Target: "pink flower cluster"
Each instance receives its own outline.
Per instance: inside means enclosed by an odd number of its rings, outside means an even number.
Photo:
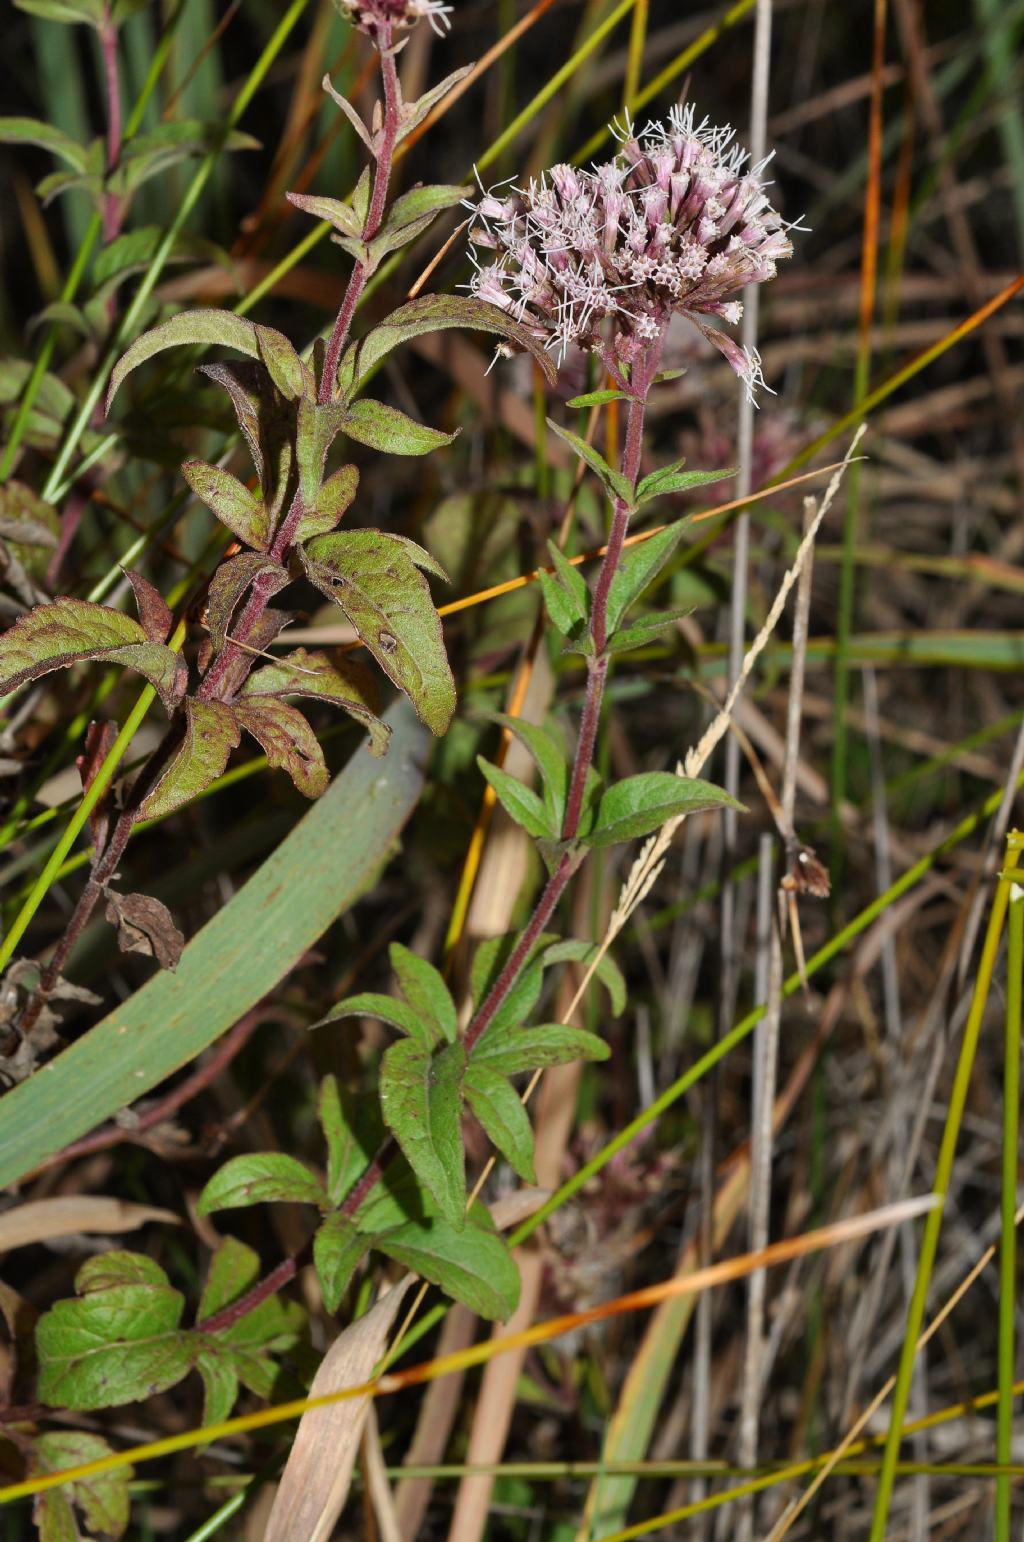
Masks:
[[[389,25],[392,33],[415,26],[420,19],[427,18],[433,30],[441,37],[451,29],[450,14],[453,8],[441,0],[334,0],[338,10],[355,26],[374,37],[383,23]]]
[[[614,159],[587,170],[561,164],[525,188],[493,189],[474,206],[481,225],[472,232],[474,272],[469,289],[533,328],[563,357],[570,344],[601,352],[611,347],[617,359],[628,364],[643,347],[662,336],[673,312],[683,315],[720,350],[751,391],[762,379],[759,360],[704,317],[735,323],[743,313],[741,303],[728,297],[748,284],[773,278],[778,260],[791,256],[790,228],[770,204],[761,177],[766,161],[743,172],[748,156],[733,140],[733,129],[694,125],[693,106],[672,108],[667,124],[651,122],[639,137],[627,126]],[[494,253],[493,261],[482,261],[478,248]]]

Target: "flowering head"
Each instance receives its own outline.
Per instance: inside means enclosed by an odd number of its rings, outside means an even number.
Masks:
[[[451,5],[439,0],[335,0],[336,7],[347,20],[377,41],[386,28],[389,36],[414,26],[425,16],[436,34],[443,36],[450,28]]]
[[[470,289],[533,328],[563,355],[570,344],[611,354],[616,360],[630,364],[645,347],[662,338],[672,313],[682,314],[721,351],[751,391],[761,381],[760,362],[706,318],[736,323],[743,312],[735,294],[749,283],[761,283],[775,275],[777,261],[792,254],[787,225],[769,203],[761,177],[766,161],[744,171],[748,156],[733,141],[733,131],[695,124],[692,106],[672,108],[667,124],[652,123],[637,137],[627,124],[614,159],[586,170],[560,164],[523,189],[493,190],[474,207],[481,224],[473,233],[475,271]],[[485,262],[476,247],[495,255]]]

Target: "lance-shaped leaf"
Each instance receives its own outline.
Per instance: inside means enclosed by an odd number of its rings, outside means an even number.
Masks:
[[[614,401],[623,400],[633,401],[638,399],[628,391],[611,388],[602,388],[573,397],[566,402],[566,406],[573,409],[585,409],[610,403]]]
[[[124,569],[125,574],[131,584],[135,598],[141,624],[149,640],[160,643],[166,642],[173,625],[173,614],[155,586],[133,569]]]
[[[267,757],[269,766],[286,770],[298,790],[307,798],[318,798],[326,789],[330,779],[321,747],[309,723],[299,710],[277,697],[255,697],[236,701],[233,708],[237,722],[259,742]]]
[[[540,341],[525,327],[496,307],[470,296],[428,295],[411,300],[393,312],[364,337],[349,345],[339,367],[338,394],[348,402],[356,396],[379,363],[400,344],[425,333],[454,328],[468,328],[496,334],[533,355],[548,382],[553,385],[556,371],[553,362]]]
[[[340,403],[321,404],[304,396],[298,405],[296,425],[296,457],[299,475],[299,489],[305,510],[312,512],[316,508],[327,453],[334,439],[345,422],[346,412]],[[349,502],[354,494],[359,474],[352,468],[343,468],[352,480]]]
[[[441,973],[430,963],[396,941],[389,946],[389,958],[403,994],[414,1011],[431,1025],[437,1039],[453,1043],[457,1036],[457,1016],[454,1002]]]
[[[247,679],[240,694],[240,698],[302,696],[325,701],[347,712],[368,730],[372,754],[379,755],[386,753],[391,732],[375,713],[379,700],[374,681],[368,670],[347,659],[335,660],[326,652],[308,652],[301,648],[277,662],[254,671]]]
[[[388,254],[414,241],[430,227],[438,213],[459,203],[472,189],[467,186],[430,185],[417,187],[399,197],[391,207],[384,225],[368,245],[369,264],[375,268]]]
[[[46,149],[80,172],[85,172],[88,162],[88,154],[85,147],[55,126],[40,120],[27,117],[0,117],[0,143],[23,145],[30,144]]]
[[[428,1052],[433,1049],[436,1039],[428,1020],[424,1020],[408,1003],[384,994],[365,992],[346,998],[337,1004],[326,1014],[311,1026],[315,1028],[353,1016],[372,1016],[386,1022],[408,1036]]]
[[[608,992],[613,1013],[618,1016],[625,1010],[627,1002],[627,986],[621,971],[609,952],[600,950],[597,944],[589,943],[579,939],[565,939],[546,948],[542,956],[542,961],[545,968],[569,961],[578,963],[585,972],[596,958],[595,976],[605,987]]]
[[[255,329],[259,355],[278,391],[286,400],[295,400],[314,387],[311,375],[303,364],[289,339],[276,329],[258,324]]]
[[[315,1235],[313,1242],[313,1258],[322,1293],[324,1306],[329,1314],[337,1311],[344,1293],[356,1268],[371,1247],[371,1239],[360,1233],[351,1219],[338,1211],[323,1220]]]
[[[689,519],[683,519],[652,536],[648,540],[627,549],[623,552],[609,590],[607,613],[607,627],[609,634],[614,633],[630,607],[659,574],[673,555],[690,523]]]
[[[400,125],[396,140],[398,144],[412,132],[427,115],[452,89],[472,72],[474,66],[467,65],[450,74],[415,101],[402,103],[400,111]]]
[[[452,442],[459,431],[448,434],[419,423],[396,408],[368,398],[364,398],[354,402],[344,421],[344,432],[350,438],[387,454],[404,455],[422,455]]]
[[[344,113],[360,138],[371,154],[376,155],[375,139],[352,104],[334,88],[329,75],[325,74],[322,79],[322,88]],[[364,215],[359,215],[359,227],[361,231]],[[297,198],[291,194],[287,194],[292,201],[297,203]],[[320,215],[321,218],[329,218],[325,215]],[[298,207],[305,207],[302,203]]]
[[[519,1177],[531,1184],[536,1182],[533,1157],[533,1132],[525,1107],[508,1079],[483,1062],[473,1060],[466,1069],[464,1086],[467,1103],[496,1148],[506,1159]]]
[[[142,801],[141,812],[143,817],[160,817],[168,814],[190,801],[223,773],[231,752],[240,743],[240,731],[232,709],[219,702],[199,702],[188,698],[185,702],[186,721],[183,739],[153,788]]]
[[[152,682],[169,712],[184,692],[187,676],[180,656],[161,644],[150,641],[142,625],[129,616],[99,604],[61,596],[53,602],[35,607],[26,613],[0,637],[0,695],[53,671],[93,659],[134,669]]]
[[[557,837],[558,832],[552,811],[530,787],[500,767],[488,761],[482,756],[477,756],[477,765],[510,818],[535,839],[552,839]]]
[[[371,653],[395,684],[406,692],[422,721],[437,735],[445,733],[455,708],[455,688],[443,641],[440,620],[418,565],[441,572],[427,553],[413,543],[372,529],[317,537],[302,549],[303,562],[311,582],[339,605]]]
[[[329,533],[335,529],[354,499],[358,485],[358,469],[350,464],[342,467],[318,487],[309,505],[304,502],[304,511],[296,531],[295,542],[306,541],[317,535]]]
[[[209,586],[207,601],[207,623],[214,648],[217,653],[224,647],[233,613],[258,579],[269,597],[278,592],[290,581],[287,571],[272,559],[257,553],[240,553],[219,566]]]
[[[636,490],[636,502],[638,507],[643,503],[660,496],[688,490],[734,476],[737,468],[727,468],[710,471],[682,471],[683,459],[653,472],[642,479]]]
[[[350,204],[333,198],[287,192],[285,196],[292,205],[316,219],[327,222],[339,233],[350,238],[360,238],[362,233],[362,222]]]
[[[377,1099],[365,1097],[339,1085],[336,1077],[328,1074],[321,1083],[317,1111],[327,1148],[327,1196],[331,1205],[339,1205],[355,1183],[367,1169],[386,1135]]]
[[[601,1061],[609,1057],[610,1047],[596,1036],[584,1030],[561,1024],[546,1024],[530,1028],[500,1027],[496,1032],[489,1028],[474,1047],[471,1066],[483,1065],[493,1072],[508,1076],[538,1068],[570,1063],[577,1060]]]
[[[647,646],[658,638],[664,630],[693,613],[694,606],[690,605],[639,616],[611,636],[606,645],[609,653],[623,653]]]
[[[182,474],[196,495],[232,533],[247,545],[258,551],[264,551],[269,547],[271,531],[269,514],[261,497],[224,469],[201,461],[192,460],[182,463]]]
[[[549,617],[561,634],[574,642],[584,643],[587,637],[591,605],[590,591],[578,567],[570,563],[556,543],[548,541],[549,550],[555,570],[554,574],[539,570],[539,579]]]
[[[683,777],[667,772],[650,772],[627,778],[609,788],[598,802],[593,828],[585,838],[585,843],[591,847],[600,848],[649,834],[676,815],[688,815],[711,809],[731,807],[741,810],[745,807],[721,789],[701,780]]]
[[[633,507],[634,499],[633,489],[627,478],[610,466],[600,452],[578,435],[558,424],[555,420],[548,418],[547,422],[550,429],[572,449],[598,476],[611,500],[620,499],[629,507]]]
[[[158,1266],[143,1255],[115,1252],[100,1255],[79,1268],[75,1283],[78,1299],[60,1301],[38,1321],[36,1340],[39,1363],[38,1395],[49,1404],[80,1409],[97,1409],[145,1398],[176,1384],[190,1370],[193,1356],[188,1334],[179,1328],[185,1301]]]
[[[547,730],[524,719],[495,712],[487,714],[490,718],[512,732],[526,747],[535,761],[541,774],[544,791],[544,802],[555,828],[560,828],[569,786],[570,770],[564,749]]]
[[[432,1195],[446,1220],[458,1231],[464,1226],[466,1201],[465,1164],[460,1125],[462,1085],[466,1059],[462,1043],[450,1044],[433,1053],[412,1039],[403,1039],[390,1046],[382,1059],[379,1091],[383,1117],[416,1175]]]
[[[485,1207],[474,1204],[465,1225],[457,1229],[442,1215],[407,1221],[374,1237],[372,1246],[434,1284],[484,1318],[508,1320],[519,1300],[519,1277],[517,1267]]]
[[[199,1215],[207,1215],[223,1209],[242,1208],[261,1203],[284,1202],[307,1203],[324,1208],[326,1201],[323,1185],[311,1172],[294,1158],[284,1153],[249,1153],[230,1159],[205,1185],[196,1204]]]
[[[199,308],[182,312],[136,339],[115,365],[106,397],[105,411],[109,412],[114,396],[129,373],[159,352],[175,346],[197,346],[220,345],[236,349],[254,359],[260,358],[256,325],[233,313],[216,309]]]
[[[298,1339],[304,1318],[303,1309],[276,1296],[264,1300],[233,1323],[210,1334],[204,1327],[205,1322],[247,1294],[261,1276],[259,1254],[233,1237],[227,1237],[212,1257],[197,1312],[197,1326],[191,1335],[196,1356],[196,1367],[205,1385],[204,1422],[215,1422],[229,1414],[237,1397],[239,1381],[261,1398],[270,1395],[278,1368],[272,1356],[292,1348]]]

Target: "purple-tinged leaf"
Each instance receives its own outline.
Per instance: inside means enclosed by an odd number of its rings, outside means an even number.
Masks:
[[[400,115],[401,121],[396,141],[398,144],[411,133],[427,115],[452,89],[472,72],[474,65],[467,65],[450,74],[416,100],[402,103]]]
[[[497,1149],[523,1181],[532,1184],[536,1183],[533,1155],[533,1131],[523,1103],[507,1078],[482,1062],[471,1062],[466,1069],[464,1086],[467,1104]]]
[[[261,482],[264,475],[264,459],[260,436],[260,401],[257,385],[258,371],[252,364],[236,365],[216,363],[199,366],[198,372],[222,387],[230,397],[238,426],[245,439]]]
[[[337,1311],[345,1291],[358,1265],[371,1247],[371,1240],[360,1233],[352,1220],[338,1211],[324,1220],[314,1236],[313,1257],[326,1311],[332,1314]]]
[[[299,710],[276,697],[257,697],[237,700],[233,709],[238,723],[258,741],[266,754],[270,766],[286,770],[299,791],[308,798],[317,798],[325,791],[330,779],[321,748],[310,725]]]
[[[201,1217],[219,1210],[246,1207],[259,1203],[280,1202],[309,1203],[323,1208],[326,1197],[320,1180],[296,1159],[284,1153],[253,1153],[230,1159],[209,1181],[200,1194],[196,1208]]]
[[[431,561],[415,544],[371,529],[317,537],[301,550],[303,562],[311,582],[341,607],[371,653],[393,682],[407,694],[422,721],[437,735],[445,733],[455,708],[455,688],[443,641],[441,624],[427,585],[416,566]]]
[[[160,644],[149,641],[141,624],[125,614],[88,601],[59,596],[54,602],[32,608],[0,637],[0,695],[53,671],[93,659],[134,669],[151,681],[169,712],[184,692],[186,681],[185,665],[177,654]]]
[[[379,696],[374,679],[368,670],[351,660],[342,658],[335,661],[326,653],[299,649],[277,662],[254,671],[248,678],[240,694],[240,699],[265,697],[302,696],[325,701],[346,711],[366,728],[370,736],[370,751],[379,756],[386,753],[391,730],[377,716]]]
[[[135,952],[156,958],[161,968],[173,971],[177,967],[185,940],[166,906],[154,897],[139,893],[123,894],[107,889],[106,919],[117,927],[118,945],[122,952]]]
[[[449,434],[421,424],[395,408],[368,398],[363,398],[354,402],[343,424],[344,433],[351,439],[387,454],[416,456],[426,454],[453,441],[459,431]]]
[[[122,356],[114,368],[106,397],[105,412],[109,413],[114,396],[129,373],[159,352],[174,346],[200,346],[219,345],[236,349],[254,359],[259,359],[256,325],[231,312],[214,309],[198,308],[182,312],[136,339]]]
[[[316,219],[327,222],[343,235],[353,238],[361,237],[363,225],[349,203],[332,198],[288,192],[285,195],[292,205]]]
[[[235,536],[257,551],[266,551],[270,543],[271,531],[269,514],[260,496],[246,488],[242,482],[224,469],[198,460],[183,462],[182,473],[195,494]]]
[[[305,510],[311,510],[315,506],[320,488],[327,453],[334,439],[343,426],[346,416],[344,408],[338,403],[321,404],[306,396],[299,402],[297,414],[295,445],[299,479],[299,488]],[[349,469],[358,477],[354,467]]]
[[[331,533],[340,522],[353,500],[357,491],[359,476],[358,470],[353,464],[343,466],[322,484],[316,494],[311,508],[306,506],[296,532],[296,541],[301,542],[311,539],[317,535]]]
[[[124,569],[125,574],[131,584],[134,593],[141,626],[150,640],[159,643],[166,643],[173,625],[173,615],[163,598],[153,584],[133,569]]]
[[[88,790],[116,739],[116,725],[108,720],[95,720],[89,723],[85,736],[83,753],[75,759],[84,792]],[[110,820],[111,790],[109,786],[90,816],[89,826],[95,848],[99,851],[105,846]]]
[[[209,586],[207,601],[207,623],[214,649],[217,653],[224,647],[230,627],[231,618],[239,604],[259,578],[268,598],[287,585],[289,578],[287,571],[270,557],[251,552],[237,555],[219,566]]]
[[[59,517],[53,506],[43,500],[27,485],[15,479],[10,479],[0,487],[0,538],[17,546],[29,546],[53,549],[58,543]]]
[[[223,773],[231,752],[240,743],[240,732],[232,709],[219,702],[200,702],[189,699],[184,702],[186,717],[184,738],[155,785],[142,802],[141,815],[147,818],[167,815],[192,800]]]
[[[554,364],[540,341],[525,327],[496,307],[473,297],[437,294],[418,297],[395,310],[369,333],[348,347],[340,363],[337,392],[344,400],[351,401],[360,391],[377,365],[400,344],[422,334],[453,328],[467,328],[493,333],[532,354],[549,383],[553,385],[556,373]]]
[[[432,1052],[409,1037],[388,1047],[381,1062],[379,1093],[384,1120],[420,1182],[427,1188],[447,1221],[458,1231],[464,1227],[466,1202],[465,1164],[460,1121],[466,1054],[460,1041]]]

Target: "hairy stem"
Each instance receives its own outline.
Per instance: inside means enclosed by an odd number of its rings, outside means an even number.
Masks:
[[[245,1294],[212,1316],[196,1324],[198,1331],[209,1334],[226,1330],[275,1294],[295,1277],[311,1252],[311,1248],[308,1244],[299,1254],[287,1257]]]

